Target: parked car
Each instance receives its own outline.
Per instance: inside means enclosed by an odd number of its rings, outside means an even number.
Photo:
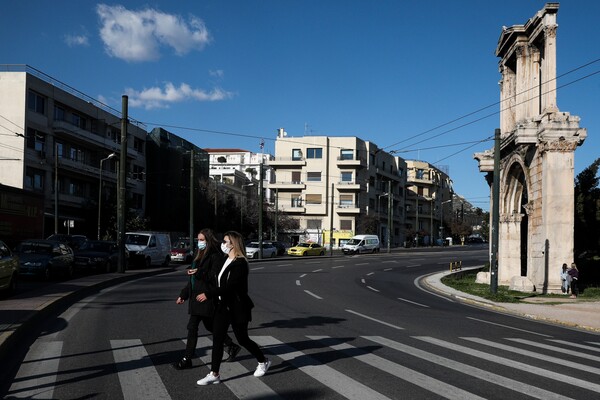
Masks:
[[[285,255],[286,253],[287,248],[285,244],[285,243],[278,241],[273,241],[268,243],[271,243],[277,250],[277,254],[278,256]]]
[[[370,253],[374,253],[379,252],[380,248],[380,242],[378,236],[374,235],[356,235],[343,245],[342,250],[344,254],[353,254]]]
[[[117,270],[119,253],[117,243],[112,241],[86,240],[74,254],[74,265],[76,269],[84,271],[94,270],[100,272],[111,272]]]
[[[36,239],[24,240],[16,246],[15,251],[19,258],[20,264],[19,276],[41,276],[48,279],[59,273],[68,277],[72,276],[74,264],[74,256],[73,251],[69,246],[64,243],[48,240]]]
[[[270,243],[263,242],[262,247],[262,258],[271,258],[277,256],[277,248]],[[259,249],[259,242],[252,242],[246,245],[246,254],[248,258],[254,259],[258,259]]]
[[[322,246],[316,243],[305,243],[301,242],[295,246],[288,249],[287,254],[291,256],[302,256],[317,255],[321,256],[325,254],[326,249]]]
[[[73,250],[77,250],[87,239],[86,235],[81,235],[59,234],[52,234],[46,239],[60,242],[69,245]]]
[[[152,265],[157,265],[168,266],[170,262],[171,248],[171,242],[169,233],[153,232],[127,232],[125,236],[125,244],[126,248],[129,252],[129,265],[134,266],[144,266],[148,268]]]
[[[190,243],[189,238],[179,238],[175,244],[175,246],[171,248],[171,261],[179,263],[191,263],[193,259],[194,255],[194,250],[197,245],[197,238],[194,239],[194,248],[190,248]]]
[[[9,247],[4,242],[0,241],[0,290],[12,293],[16,290],[17,278],[19,271],[19,259],[17,255],[13,254]]]

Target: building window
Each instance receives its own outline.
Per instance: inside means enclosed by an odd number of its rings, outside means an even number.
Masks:
[[[45,112],[45,101],[46,101],[45,97],[35,92],[31,91],[29,91],[28,96],[28,108],[29,110],[42,114],[46,113]]]
[[[136,137],[135,137],[133,141],[133,145],[134,149],[135,150],[141,154],[145,153],[144,152],[144,141]]]
[[[292,183],[296,183],[297,184],[301,183],[301,172],[299,171],[292,171]]]
[[[26,140],[27,144],[27,148],[33,149],[40,152],[45,150],[45,134],[32,128],[27,128],[27,136]]]
[[[403,168],[399,168],[398,171],[398,176],[402,177],[404,174],[404,170]]]
[[[312,182],[320,182],[321,180],[321,172],[307,172],[307,181]]]
[[[342,149],[340,152],[340,160],[353,160],[354,158],[354,150],[350,149]]]
[[[340,230],[352,230],[352,223],[353,221],[349,219],[343,219],[341,220],[340,221]]]
[[[322,221],[319,219],[310,219],[306,221],[307,223],[306,228],[309,229],[321,229],[322,225]]]
[[[340,195],[339,203],[340,207],[350,207],[354,205],[354,195],[350,194],[344,194]]]
[[[44,178],[45,174],[44,171],[28,167],[26,169],[25,186],[29,189],[43,191],[44,189]]]
[[[300,149],[292,149],[292,160],[294,161],[298,161],[302,160],[303,156],[302,155],[302,150]]]
[[[80,182],[76,181],[72,181],[68,184],[67,193],[70,195],[82,197],[85,195],[85,189],[84,185]]]
[[[314,204],[312,205],[318,204],[322,204],[322,195],[320,194],[306,194],[306,204]]]
[[[417,169],[416,172],[416,178],[419,179],[423,179],[424,177],[424,170],[422,169]]]
[[[81,129],[86,129],[87,121],[87,119],[73,112],[71,120],[72,124],[76,126]]]
[[[302,201],[301,194],[299,193],[295,193],[291,194],[291,206],[294,207],[302,207]]]
[[[133,165],[132,170],[132,175],[133,179],[139,180],[141,181],[143,180],[145,175],[144,168],[140,166],[136,165]]]
[[[307,148],[307,159],[321,159],[322,157],[322,148]]]
[[[54,109],[54,120],[59,121],[64,121],[65,119],[65,109],[59,106],[55,106]]]
[[[353,176],[352,172],[343,172],[345,171],[341,172],[341,182],[352,182],[353,180]]]

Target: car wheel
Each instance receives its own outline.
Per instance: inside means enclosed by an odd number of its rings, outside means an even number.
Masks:
[[[324,255],[324,251],[321,251],[319,255],[322,256]]]
[[[151,259],[150,257],[146,257],[145,260],[145,266],[146,268],[150,268],[151,266]]]
[[[271,258],[274,258],[276,255],[276,253],[274,252],[271,253]]]
[[[69,278],[69,279],[73,277],[74,271],[73,265],[69,265],[66,272],[66,277]]]
[[[308,254],[306,251],[302,253],[302,256],[307,256]]]
[[[163,263],[163,267],[168,267],[170,263],[170,256],[166,256],[165,259],[165,261]]]
[[[49,265],[48,267],[47,265],[44,271],[44,276],[45,280],[49,280],[53,277],[52,276]]]
[[[13,273],[11,277],[11,279],[8,286],[8,293],[11,294],[15,293],[16,292],[17,284],[17,274],[15,273]]]

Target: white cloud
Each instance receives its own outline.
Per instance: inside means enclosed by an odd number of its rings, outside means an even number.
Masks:
[[[197,101],[219,101],[228,99],[233,97],[233,93],[224,90],[220,88],[214,88],[209,91],[201,89],[194,89],[185,83],[181,83],[178,88],[170,82],[166,82],[164,88],[156,87],[146,88],[140,91],[129,88],[125,89],[125,93],[129,98],[129,103],[131,107],[141,107],[146,109],[161,108],[168,108],[170,104],[180,102],[192,100]]]
[[[89,44],[88,37],[85,35],[65,35],[64,40],[66,44],[70,47],[81,46],[88,46]]]
[[[213,77],[221,79],[224,77],[224,71],[219,69],[220,70],[209,70],[209,74],[212,78]]]
[[[172,47],[177,55],[183,55],[193,50],[201,50],[211,39],[203,21],[192,15],[187,22],[180,16],[168,14],[149,8],[139,11],[129,10],[120,5],[114,6],[99,4],[96,9],[101,21],[100,35],[105,45],[106,50],[109,55],[129,61],[148,61],[160,58],[160,46]]]

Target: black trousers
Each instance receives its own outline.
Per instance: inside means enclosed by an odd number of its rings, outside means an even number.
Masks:
[[[213,324],[213,343],[211,363],[211,371],[219,373],[221,362],[222,362],[224,346],[226,342],[227,329],[231,326],[239,345],[243,347],[256,358],[259,363],[264,363],[266,359],[263,353],[257,344],[248,337],[248,322],[238,323],[231,321],[229,312],[224,305],[219,304],[216,309]]]
[[[189,321],[187,327],[188,331],[186,348],[185,353],[185,358],[190,359],[194,358],[198,339],[198,328],[201,321],[207,331],[213,333],[213,318],[211,317],[194,315],[190,315]],[[234,343],[230,336],[225,332],[224,340],[223,345],[230,346]]]

